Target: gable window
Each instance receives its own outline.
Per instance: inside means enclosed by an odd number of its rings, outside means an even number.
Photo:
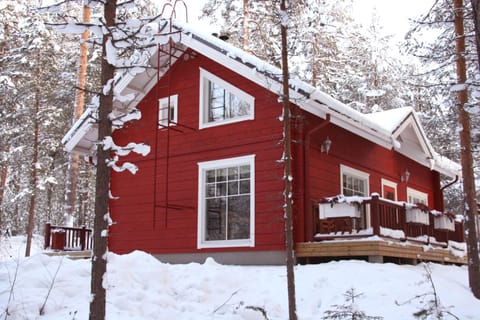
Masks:
[[[161,128],[167,127],[168,125],[173,126],[178,122],[178,95],[172,95],[172,96],[159,99],[159,108],[158,113],[159,111],[158,118],[159,120],[158,127]]]
[[[340,169],[341,173],[341,193],[346,196],[369,196],[369,174],[347,166],[341,165]]]
[[[198,248],[218,247],[254,246],[254,159],[254,155],[199,163],[198,229]]]
[[[254,118],[254,98],[248,94],[216,76],[200,68],[200,112],[199,116],[200,122],[199,127],[204,128],[224,124],[237,122],[246,120],[250,120]]]
[[[414,189],[412,188],[407,187],[407,202],[410,203],[415,204],[420,203],[428,206],[428,194]]]

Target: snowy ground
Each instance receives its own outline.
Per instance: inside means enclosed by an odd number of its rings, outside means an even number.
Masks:
[[[171,265],[162,263],[141,251],[125,255],[109,254],[108,259],[108,273],[105,283],[107,287],[107,320],[141,319],[265,319],[261,311],[265,311],[268,319],[288,319],[286,287],[286,273],[284,267],[265,267],[225,266],[208,259],[204,264]],[[353,287],[355,293],[363,294],[355,299],[355,308],[370,316],[381,316],[385,319],[414,319],[413,313],[426,306],[433,297],[431,284],[425,279],[425,265],[414,266],[387,264],[373,264],[357,261],[341,261],[316,265],[296,266],[296,287],[298,315],[300,320],[322,319],[326,310],[337,311],[349,305],[344,294]],[[28,258],[17,258],[24,254],[23,238],[0,239],[0,319],[44,319],[53,320],[88,319],[90,280],[90,260],[72,260],[60,257],[49,257],[40,253],[41,238],[37,238],[33,251],[39,252]],[[473,298],[468,288],[466,268],[428,263],[443,311],[449,311],[459,319],[480,319],[480,301]],[[446,314],[444,319],[456,319]],[[44,315],[39,314],[44,304]],[[423,298],[414,298],[423,294]]]

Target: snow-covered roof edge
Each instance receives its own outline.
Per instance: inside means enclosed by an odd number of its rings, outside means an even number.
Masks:
[[[427,155],[421,164],[450,177],[461,176],[461,166],[455,162],[438,154],[433,148],[425,133],[420,121],[413,108],[409,107],[409,112],[405,112],[395,128],[390,128],[383,123],[374,121],[364,114],[350,107],[329,95],[298,79],[290,79],[291,102],[316,115],[325,118],[328,112],[331,116],[331,122],[387,148],[394,148],[395,143],[394,136],[399,125],[410,117],[413,117],[416,129],[419,133],[419,139]],[[236,47],[231,44],[204,32],[186,23],[175,21],[172,26],[184,32],[180,40],[184,44],[208,56],[211,51],[193,42],[199,42],[229,59],[223,65],[275,93],[280,94],[280,85],[282,81],[282,70]],[[246,68],[238,68],[237,63],[243,64]],[[272,85],[272,81],[277,82],[276,86]]]
[[[276,94],[281,95],[282,89],[282,70],[210,34],[204,32],[188,24],[181,22],[174,22],[172,28],[178,31],[172,39],[176,42],[192,49],[214,60],[233,71],[258,84]],[[337,100],[329,95],[298,79],[290,79],[290,99],[292,103],[313,114],[325,119],[327,114],[330,114],[332,123],[386,148],[391,149],[395,147],[394,133],[390,128],[383,126],[381,122],[372,121],[369,117]],[[414,160],[443,174],[453,177],[460,174],[460,166],[452,161],[435,153],[418,121],[418,127],[430,153],[431,162]],[[64,137],[62,141],[67,151],[72,151],[85,133],[92,128],[92,124],[86,120],[91,114],[84,114]],[[128,83],[135,81],[136,76],[127,76],[119,78],[120,92],[127,87]],[[155,76],[155,79],[149,79],[152,87],[157,80]],[[417,122],[418,120],[414,112],[414,116]],[[140,99],[136,99],[137,104]],[[163,38],[162,43],[166,40]]]

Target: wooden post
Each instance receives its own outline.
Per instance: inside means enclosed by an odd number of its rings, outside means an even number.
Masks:
[[[44,240],[44,249],[46,249],[50,247],[51,231],[51,225],[50,223],[46,223],[45,225]]]
[[[380,235],[380,227],[379,210],[378,211],[379,204],[379,197],[378,195],[374,195],[370,198],[372,198],[371,203],[371,211],[370,209],[371,215],[371,221],[374,235]]]
[[[83,225],[80,232],[80,242],[82,252],[84,249],[85,251],[86,234],[86,227]]]
[[[406,205],[404,202],[403,207],[401,217],[402,224],[405,237],[405,241],[407,240],[408,228],[406,220]]]

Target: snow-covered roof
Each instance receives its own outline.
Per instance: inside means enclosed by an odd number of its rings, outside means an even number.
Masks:
[[[305,82],[297,79],[290,79],[290,101],[303,109],[319,117],[325,119],[330,113],[330,122],[375,143],[389,149],[394,149],[421,164],[448,176],[453,177],[461,174],[461,169],[458,164],[438,155],[433,149],[426,137],[418,118],[412,108],[403,108],[370,114],[364,114],[355,110]],[[159,30],[170,30],[176,32],[172,38],[176,44],[172,48],[172,64],[184,53],[186,48],[192,49],[274,93],[280,95],[282,91],[282,70],[214,36],[185,23],[175,22],[170,28],[164,23]],[[154,86],[158,78],[157,70],[152,68],[139,73],[124,72],[114,86],[116,94],[123,96],[132,96],[133,99],[122,101],[118,100],[113,104],[117,117],[133,109]],[[94,141],[85,142],[87,138],[91,140],[92,135],[89,131],[96,130],[94,126],[89,124],[83,116],[66,136],[63,141],[66,151],[82,153],[86,150],[94,151]],[[159,59],[156,47],[152,47],[150,63],[155,67],[159,66],[160,77],[166,72],[169,66],[167,62],[168,54],[161,54]],[[80,149],[81,142],[90,143],[90,148],[84,146]],[[163,38],[162,43],[167,42]]]

